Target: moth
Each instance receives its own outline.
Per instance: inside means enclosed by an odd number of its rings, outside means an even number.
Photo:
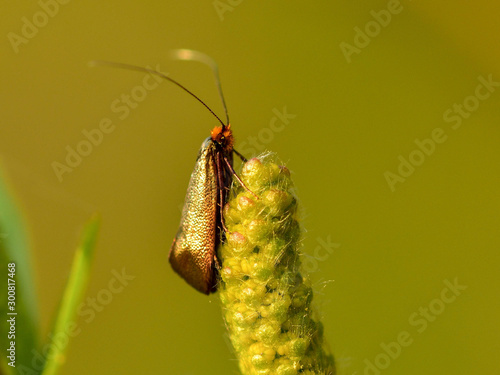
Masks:
[[[216,291],[218,262],[216,254],[217,247],[223,238],[226,230],[223,220],[222,209],[226,202],[233,175],[246,190],[250,191],[236,174],[233,168],[233,154],[237,154],[243,162],[247,160],[234,149],[234,138],[232,132],[227,109],[222,91],[217,65],[213,59],[201,52],[184,49],[173,51],[172,57],[183,60],[194,60],[202,62],[210,66],[213,72],[218,90],[226,114],[226,122],[222,121],[199,97],[175,80],[160,72],[150,69],[127,64],[95,61],[91,65],[103,65],[155,74],[175,84],[192,96],[208,109],[213,116],[219,121],[220,125],[213,128],[209,137],[205,139],[200,148],[188,186],[179,227],[169,253],[169,261],[173,269],[189,284],[197,290],[207,295]]]
[[[224,227],[221,208],[225,203],[234,172],[233,167],[233,145],[234,139],[229,124],[216,127],[211,131],[211,135],[202,143],[188,186],[179,227],[169,254],[169,260],[172,268],[192,286],[202,293],[209,294],[216,290],[217,276],[217,264],[216,249],[220,241]]]

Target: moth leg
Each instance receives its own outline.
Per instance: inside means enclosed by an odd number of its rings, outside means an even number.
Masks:
[[[215,268],[219,274],[220,274],[222,266],[222,262],[219,259],[215,253],[214,256],[214,262]]]
[[[248,161],[242,154],[237,151],[238,150],[233,149],[233,151],[243,162],[247,162]]]
[[[224,192],[225,186],[223,180],[223,167],[221,160],[221,154],[217,152],[216,157],[217,176],[219,195],[219,200],[220,220],[222,227],[224,231],[229,233],[224,221],[223,210],[225,201],[224,196],[225,198],[225,190]],[[225,157],[224,158],[226,161]]]
[[[234,170],[234,169],[225,156],[223,157],[225,162],[231,173],[237,180],[244,189],[250,193],[257,199],[259,199],[259,197],[247,187]]]

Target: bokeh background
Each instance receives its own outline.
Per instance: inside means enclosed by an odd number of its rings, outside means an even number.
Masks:
[[[77,322],[82,332],[72,340],[63,374],[237,374],[237,363],[226,338],[217,295],[206,297],[192,290],[170,269],[166,257],[180,218],[180,209],[199,146],[216,122],[204,108],[174,86],[163,82],[121,120],[111,104],[141,85],[145,74],[106,68],[88,68],[87,61],[101,59],[161,68],[190,88],[222,116],[222,108],[209,70],[202,64],[169,60],[169,49],[190,48],[210,54],[220,65],[222,80],[237,144],[248,155],[261,150],[274,150],[292,171],[303,209],[304,246],[328,340],[338,360],[339,374],[377,374],[366,365],[378,361],[381,374],[498,374],[499,339],[499,187],[500,89],[492,85],[488,98],[472,100],[481,77],[500,83],[499,4],[489,0],[442,2],[426,0],[313,2],[291,1],[257,2],[220,0],[218,13],[212,1],[68,1],[26,42],[13,47],[11,32],[22,37],[23,17],[30,21],[42,8],[37,1],[20,1],[0,4],[0,114],[0,156],[24,209],[32,237],[34,270],[44,339],[62,293],[81,226],[95,210],[102,214],[102,225],[87,298],[97,299],[118,270],[136,277],[106,305],[97,303],[93,320],[82,314]],[[65,163],[68,146],[74,148],[107,117],[115,128],[60,182],[53,169],[53,162]],[[415,139],[424,140],[440,127],[447,140],[435,146],[434,152],[419,161]],[[384,347],[406,331],[413,342],[387,363],[383,361]],[[391,189],[386,172],[397,174],[401,158],[408,159],[411,153],[419,165]],[[367,45],[346,57],[341,46],[355,46],[356,29],[369,27],[373,36]],[[442,116],[465,100],[469,108],[459,128]],[[402,10],[377,31],[373,14],[389,7]],[[270,127],[275,110],[284,110],[297,116],[276,131]],[[467,287],[452,298],[445,280]],[[326,256],[320,245],[329,241],[336,245]]]

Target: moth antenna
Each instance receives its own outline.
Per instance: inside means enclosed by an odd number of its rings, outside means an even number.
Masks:
[[[147,68],[129,64],[97,60],[93,60],[88,63],[89,67],[105,66],[123,69],[142,72],[153,74],[162,78],[176,85],[186,92],[192,96],[204,106],[221,124],[224,129],[226,126],[222,120],[217,116],[213,110],[196,95],[191,91],[177,81],[171,78],[164,74],[153,69]]]
[[[204,53],[195,50],[187,49],[176,49],[170,51],[171,58],[180,60],[189,61],[197,61],[205,64],[210,67],[213,73],[220,98],[225,112],[226,120],[226,124],[229,125],[229,117],[225,99],[223,94],[218,65],[214,59]]]

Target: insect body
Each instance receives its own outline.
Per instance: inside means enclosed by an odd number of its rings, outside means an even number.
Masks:
[[[248,190],[233,170],[233,153],[237,154],[243,161],[247,160],[233,148],[234,141],[216,64],[212,59],[203,53],[191,50],[182,49],[173,51],[174,58],[185,60],[197,60],[210,66],[214,74],[217,86],[226,113],[226,124],[221,120],[201,99],[175,80],[160,72],[150,69],[127,64],[99,61],[90,62],[92,66],[103,65],[149,73],[156,75],[173,83],[191,95],[209,110],[221,125],[214,128],[210,136],[203,143],[199,152],[193,172],[191,176],[186,195],[180,225],[170,250],[169,260],[174,270],[192,286],[202,293],[209,294],[216,290],[217,276],[217,265],[216,248],[223,235],[225,226],[222,217],[222,212],[233,176]]]
[[[223,226],[221,212],[221,208],[225,203],[228,190],[231,182],[232,171],[233,136],[229,125],[213,128],[211,135],[203,143],[199,152],[193,172],[191,176],[186,195],[180,225],[169,254],[169,260],[174,270],[186,280],[189,284],[202,293],[208,294],[216,290],[216,249],[219,242]]]

